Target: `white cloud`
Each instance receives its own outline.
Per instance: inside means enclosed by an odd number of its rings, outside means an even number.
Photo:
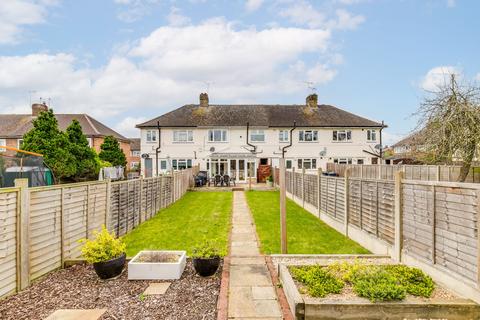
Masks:
[[[334,15],[326,9],[322,10],[316,9],[311,3],[304,0],[300,0],[288,5],[279,10],[279,15],[286,18],[287,18],[292,22],[298,25],[306,25],[312,28],[337,29],[342,30],[348,29],[352,30],[365,21],[365,17],[353,14],[344,9],[337,9]]]
[[[180,13],[180,9],[176,7],[172,7],[169,14],[167,18],[168,23],[172,26],[181,26],[189,24],[191,22],[190,18],[185,16]]]
[[[475,80],[480,81],[480,73],[478,73],[475,78]]]
[[[135,126],[148,120],[147,118],[143,117],[125,117],[125,118],[114,126],[114,130],[121,133],[125,136],[131,138],[135,138],[140,136],[140,130],[137,128]]]
[[[457,67],[451,66],[439,66],[429,70],[422,80],[420,84],[421,88],[428,91],[436,91],[440,87],[450,82],[449,78],[452,73],[460,77],[463,75]]]
[[[121,6],[120,10],[117,15],[118,19],[124,22],[131,23],[136,21],[140,19],[144,16],[150,13],[152,5],[158,4],[161,0],[115,0],[115,4],[116,3]]]
[[[34,25],[43,23],[46,21],[47,11],[47,7],[56,4],[56,1],[50,0],[37,1],[29,0],[5,0],[0,2],[0,44],[14,44],[21,41],[24,26]]]
[[[390,146],[394,144],[407,136],[409,134],[405,134],[391,133],[388,131],[390,129],[384,129],[386,130],[382,130],[382,142],[384,146]]]
[[[245,7],[248,12],[252,12],[258,10],[262,5],[264,1],[262,0],[247,0],[245,4]]]

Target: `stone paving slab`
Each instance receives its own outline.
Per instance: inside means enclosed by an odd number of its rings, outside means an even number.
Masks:
[[[256,241],[256,238],[254,234],[248,233],[236,233],[231,235],[231,240],[232,242],[237,241]]]
[[[269,273],[265,265],[232,265],[230,269],[230,287],[241,286],[272,286],[271,278]]]
[[[46,318],[45,320],[96,320],[100,318],[106,311],[106,309],[59,309]]]
[[[255,256],[260,254],[259,249],[256,247],[249,246],[247,247],[240,247],[236,246],[238,247],[232,247],[231,250],[231,256],[235,257],[236,255],[237,257],[240,256],[244,257],[247,256]]]
[[[168,282],[164,282],[160,283],[150,283],[146,290],[144,292],[145,295],[163,295],[168,289],[170,285],[170,283]]]
[[[266,287],[252,287],[252,295],[254,300],[275,300],[276,298],[276,294],[274,288],[270,286]]]

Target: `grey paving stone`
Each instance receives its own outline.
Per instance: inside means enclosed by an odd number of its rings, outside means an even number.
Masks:
[[[164,294],[167,290],[169,288],[170,284],[169,282],[163,282],[161,283],[150,283],[146,290],[144,292],[145,295],[160,295]]]
[[[106,309],[58,309],[44,320],[96,320],[100,318],[106,311]]]

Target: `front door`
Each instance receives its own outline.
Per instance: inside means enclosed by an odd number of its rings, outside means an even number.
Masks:
[[[144,171],[145,177],[152,177],[152,160],[151,158],[147,158],[145,159],[144,160],[144,167],[145,165]]]

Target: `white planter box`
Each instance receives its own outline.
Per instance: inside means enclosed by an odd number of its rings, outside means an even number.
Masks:
[[[180,278],[184,270],[186,263],[186,251],[165,251],[140,251],[128,264],[128,280],[171,280]],[[179,256],[178,262],[146,262],[141,260],[149,260],[147,258],[153,254],[175,254]]]

